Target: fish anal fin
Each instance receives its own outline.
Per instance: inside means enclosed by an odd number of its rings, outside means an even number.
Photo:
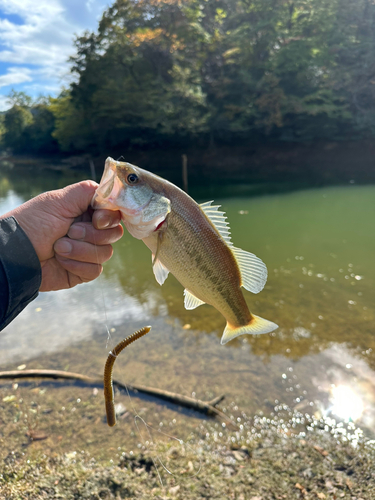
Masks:
[[[230,229],[229,224],[226,219],[224,212],[218,211],[219,205],[212,206],[213,201],[211,201],[200,204],[200,207],[206,216],[211,222],[224,240],[229,246],[232,246],[230,235]]]
[[[201,300],[194,295],[192,293],[185,289],[184,292],[184,305],[187,310],[191,310],[205,303],[205,302]]]
[[[259,293],[265,286],[267,279],[267,268],[263,261],[252,253],[243,250],[235,247],[230,247],[236,259],[241,275],[241,286],[253,293]]]
[[[278,325],[272,322],[255,315],[252,315],[252,319],[247,325],[240,327],[232,327],[228,322],[220,342],[222,345],[239,336],[245,334],[262,334],[269,333],[273,331],[278,328]]]
[[[169,271],[154,254],[152,254],[153,270],[156,279],[159,284],[162,285],[166,279],[169,273]]]

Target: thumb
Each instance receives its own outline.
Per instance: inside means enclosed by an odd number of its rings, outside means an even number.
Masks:
[[[90,180],[86,180],[68,186],[58,191],[59,197],[59,204],[61,208],[61,215],[68,218],[74,218],[79,216],[87,210],[91,203],[94,193],[98,186],[96,182]]]

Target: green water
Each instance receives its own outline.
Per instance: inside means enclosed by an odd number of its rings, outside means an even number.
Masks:
[[[115,376],[121,380],[165,389],[207,400],[221,393],[227,394],[224,406],[229,414],[251,415],[257,412],[273,412],[275,405],[281,404],[317,416],[328,416],[337,420],[352,421],[372,436],[375,432],[375,186],[343,186],[290,192],[284,194],[243,197],[234,186],[229,197],[222,198],[211,186],[208,196],[197,201],[215,198],[227,213],[234,244],[261,257],[268,267],[268,280],[265,289],[258,295],[243,291],[253,313],[278,323],[279,329],[268,335],[239,337],[225,346],[219,344],[226,320],[213,308],[205,305],[188,312],[183,308],[183,287],[170,275],[161,288],[153,277],[150,252],[143,243],[126,234],[115,246],[113,259],[107,263],[100,279],[72,290],[42,294],[0,335],[0,369],[12,369],[23,363],[28,367],[67,369],[90,375],[101,374],[109,348],[139,327],[149,324],[153,326],[152,332],[133,346],[116,365]],[[149,423],[165,422],[177,437],[197,432],[198,415],[190,415],[159,403],[135,398],[137,411],[141,408]],[[37,193],[38,185],[21,184],[4,174],[1,182],[0,213]],[[132,435],[136,443],[130,423],[124,421],[113,430],[100,423],[100,437],[90,439],[93,447]],[[91,389],[76,389],[73,398],[90,401]],[[59,173],[42,186],[64,185],[64,177]],[[55,388],[55,398],[65,398],[64,389]],[[126,395],[118,395],[118,401],[131,406]],[[107,328],[111,331],[112,338],[106,348]]]

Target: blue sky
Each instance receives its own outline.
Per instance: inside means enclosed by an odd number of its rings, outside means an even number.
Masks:
[[[111,0],[0,0],[0,111],[9,108],[6,97],[12,89],[26,92],[36,98],[40,94],[57,96],[63,86],[68,86],[71,80],[67,61],[70,55],[74,55],[73,39],[76,34],[80,35],[86,30],[95,30],[104,10],[109,6]]]

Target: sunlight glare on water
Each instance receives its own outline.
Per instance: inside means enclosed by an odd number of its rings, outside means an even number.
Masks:
[[[364,405],[362,400],[359,395],[354,392],[350,387],[341,385],[332,388],[332,406],[331,410],[332,414],[337,416],[341,419],[347,422],[351,421],[355,422],[362,416],[364,409]]]

